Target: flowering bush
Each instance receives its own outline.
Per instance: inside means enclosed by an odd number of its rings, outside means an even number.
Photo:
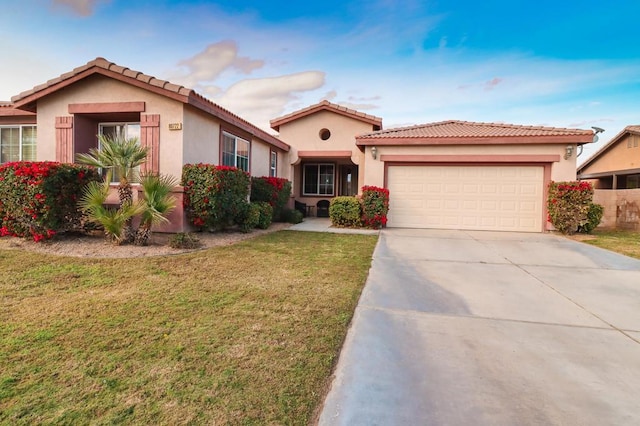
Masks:
[[[589,223],[589,212],[592,204],[593,194],[593,187],[589,182],[581,181],[573,181],[569,182],[551,182],[549,186],[547,207],[548,211],[548,219],[557,230],[565,234],[573,234]]]
[[[330,203],[329,211],[329,215],[332,225],[336,226],[353,227],[357,227],[361,226],[362,208],[360,201],[356,197],[348,196],[340,196],[332,199]]]
[[[253,216],[247,214],[250,182],[249,174],[235,167],[221,166],[200,163],[195,165],[189,164],[183,166],[182,181],[184,188],[184,208],[190,222],[197,228],[218,230],[226,228],[234,224],[243,225],[243,220]]]
[[[273,207],[273,220],[281,220],[282,211],[288,202],[291,195],[291,182],[284,178],[270,177],[251,177],[251,202],[267,202]]]
[[[95,168],[71,164],[63,164],[55,162],[12,162],[0,165],[0,236],[16,236],[30,238],[37,242],[47,239],[60,232],[79,229],[82,223],[83,215],[77,203],[82,193],[82,189],[88,182],[100,180]]]
[[[362,189],[362,221],[364,226],[376,229],[386,226],[389,206],[389,193],[388,189],[371,186],[364,186]]]

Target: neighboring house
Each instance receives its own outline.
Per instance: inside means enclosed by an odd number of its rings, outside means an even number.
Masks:
[[[98,58],[82,66],[12,98],[12,106],[3,106],[0,111],[7,110],[3,120],[11,121],[11,114],[22,120],[37,120],[37,133],[35,159],[73,163],[77,155],[99,147],[97,135],[122,132],[128,137],[138,137],[141,144],[149,149],[148,160],[142,171],[172,175],[179,179],[183,164],[200,162],[236,166],[256,176],[281,176],[289,146],[263,130],[201,96],[192,90],[112,63],[102,58]],[[164,230],[183,231],[186,225],[180,209],[175,209],[171,227]],[[24,155],[29,128],[21,124],[23,157],[13,155],[1,160],[26,159]],[[16,127],[19,121],[13,120],[10,126]],[[4,126],[2,142],[4,151]]]
[[[578,179],[591,181],[596,189],[593,201],[604,206],[604,215],[600,226],[605,228],[640,229],[640,125],[632,125],[626,127],[580,166],[577,171]]]
[[[364,185],[384,186],[390,190],[389,227],[490,230],[540,232],[547,229],[546,193],[549,181],[576,180],[576,147],[594,140],[594,131],[586,130],[457,121],[448,121],[383,131],[381,119],[325,101],[271,121],[271,127],[280,131],[280,137],[291,145],[290,161],[293,166],[292,180],[295,198],[309,204],[338,195],[350,195]]]
[[[580,166],[577,172],[579,179],[592,181],[596,189],[629,189],[640,188],[640,125],[632,125],[626,127]]]
[[[391,194],[388,226],[403,227],[542,232],[547,229],[545,201],[547,185],[551,180],[573,180],[576,176],[576,147],[593,141],[594,132],[585,130],[449,121],[383,131],[381,118],[325,101],[270,121],[271,127],[280,133],[277,138],[189,89],[97,58],[83,66],[14,97],[10,104],[0,104],[0,145],[3,161],[29,160],[73,162],[77,154],[99,147],[98,135],[122,132],[129,136],[137,136],[150,153],[143,171],[158,172],[179,178],[183,164],[200,162],[236,166],[255,176],[278,176],[292,180],[294,200],[312,206],[340,195],[356,195],[364,185],[387,187]],[[173,213],[170,226],[163,231],[182,231],[188,228],[181,208]],[[181,189],[176,187],[176,194],[181,202]]]

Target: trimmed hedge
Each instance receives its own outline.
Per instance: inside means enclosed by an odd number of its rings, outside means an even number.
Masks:
[[[348,196],[337,196],[330,201],[329,214],[332,225],[343,227],[357,227],[361,226],[362,209],[360,202],[356,197]]]
[[[267,202],[256,202],[251,204],[258,206],[259,215],[259,219],[256,227],[260,229],[268,229],[272,222],[274,208]]]
[[[51,237],[57,233],[81,229],[84,216],[78,205],[84,186],[90,182],[100,180],[97,170],[89,166],[51,162],[11,162],[0,166],[0,236],[9,235],[30,238],[37,242]]]
[[[245,222],[253,219],[253,215],[249,210],[249,198],[250,178],[248,173],[234,167],[209,165],[200,163],[195,165],[189,164],[183,166],[182,181],[184,188],[184,206],[187,217],[191,224],[200,229],[215,230],[221,230],[236,224],[245,230],[248,226]]]
[[[604,212],[604,208],[602,205],[590,202],[589,209],[587,213],[587,222],[578,228],[578,232],[583,233],[590,233],[600,224]]]
[[[251,202],[267,202],[273,207],[273,220],[276,221],[282,220],[282,211],[287,204],[291,195],[291,182],[284,178],[270,177],[251,177],[251,194],[250,198]]]

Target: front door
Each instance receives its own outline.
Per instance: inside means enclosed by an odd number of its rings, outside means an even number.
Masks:
[[[358,194],[358,166],[354,165],[341,165],[340,168],[340,178],[341,186],[340,184],[341,192],[339,195],[346,196],[353,196]]]

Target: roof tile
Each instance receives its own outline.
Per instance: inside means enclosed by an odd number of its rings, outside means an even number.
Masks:
[[[275,119],[271,120],[270,124],[273,129],[278,130],[279,126],[295,120],[322,110],[332,110],[370,123],[382,128],[382,118],[355,110],[338,104],[332,103],[326,100],[321,101],[321,102],[293,112]]]
[[[553,136],[592,135],[593,131],[589,130],[534,126],[530,126],[496,123],[490,123],[451,120],[446,121],[378,131],[358,136],[358,138],[368,139],[407,138],[466,138],[536,136]]]

